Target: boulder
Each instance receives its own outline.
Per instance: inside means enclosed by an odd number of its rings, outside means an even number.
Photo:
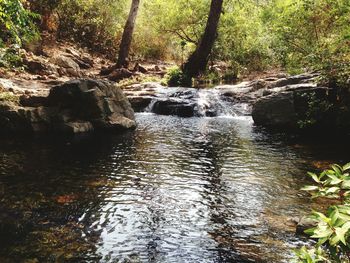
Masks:
[[[45,105],[47,102],[47,97],[38,95],[21,95],[19,99],[20,105],[26,107],[39,107]]]
[[[184,101],[180,100],[170,99],[166,99],[164,100],[157,100],[154,104],[152,108],[152,112],[157,114],[164,115],[175,115],[181,117],[193,117],[195,114],[195,108],[196,104],[194,103]]]
[[[119,68],[121,69],[116,69],[111,73],[108,75],[108,79],[112,81],[119,81],[123,79],[131,77],[133,74],[132,72],[127,69],[123,68]]]
[[[121,89],[108,82],[84,79],[80,79],[67,82],[52,88],[48,97],[36,96],[38,97],[22,96],[19,103],[4,101],[0,102],[0,131],[8,133],[29,132],[53,132],[74,134],[102,130],[119,131],[117,130],[134,128],[136,125],[133,111],[129,102],[122,92]]]
[[[81,77],[81,73],[79,65],[71,58],[67,56],[62,55],[59,55],[52,57],[51,60],[53,63],[60,67],[59,69],[59,73],[62,75],[66,75],[74,77]]]
[[[254,120],[255,124],[275,129],[286,131],[299,129],[301,125],[300,122],[306,120],[311,117],[315,119],[313,125],[321,126],[321,127],[329,125],[329,117],[326,112],[322,112],[323,109],[318,109],[316,103],[320,101],[331,104],[329,96],[329,89],[324,87],[315,87],[312,85],[308,87],[304,86],[289,90],[287,89],[281,92],[276,92],[270,95],[260,98],[253,106],[252,116]]]
[[[49,105],[60,108],[58,110],[66,110],[70,111],[74,118],[79,120],[90,121],[95,129],[131,128],[135,127],[134,113],[128,100],[124,95],[121,89],[108,82],[92,80],[74,80],[52,88],[48,97],[48,101]]]
[[[150,104],[152,100],[155,97],[147,96],[128,96],[128,98],[135,112],[141,112],[145,110]]]
[[[115,64],[113,65],[108,67],[104,66],[101,68],[100,75],[105,76],[111,74],[114,70],[118,69],[118,68],[117,64]]]
[[[136,63],[133,69],[134,72],[140,72],[144,74],[145,74],[149,71],[147,69],[138,63]]]

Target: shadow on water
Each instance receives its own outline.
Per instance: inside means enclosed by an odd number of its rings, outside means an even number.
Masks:
[[[343,162],[347,145],[335,144],[325,146],[319,142],[306,143],[280,134],[271,135],[259,128],[254,127],[250,117],[224,118],[192,118],[186,119],[148,114],[138,114],[137,118],[139,125],[137,130],[119,135],[98,134],[73,138],[12,138],[0,139],[0,262],[23,262],[27,260],[40,262],[288,262],[291,256],[291,249],[304,243],[303,239],[294,235],[295,225],[292,219],[310,210],[311,205],[307,196],[298,190],[309,180],[305,176],[306,170],[316,170],[331,162]]]

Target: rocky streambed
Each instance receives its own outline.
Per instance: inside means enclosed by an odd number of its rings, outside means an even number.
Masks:
[[[325,132],[332,131],[347,133],[350,129],[350,96],[347,91],[340,91],[323,86],[317,84],[318,73],[307,73],[299,75],[291,76],[280,74],[252,81],[248,81],[233,85],[220,85],[210,88],[199,88],[165,87],[158,83],[147,83],[130,85],[121,89],[109,81],[80,79],[50,87],[49,86],[26,89],[26,81],[17,85],[9,80],[0,79],[0,83],[7,92],[14,93],[15,100],[0,100],[0,121],[3,132],[56,132],[79,133],[105,129],[116,130],[122,128],[135,128],[134,112],[149,112],[161,115],[172,115],[183,117],[252,116],[256,125],[280,131],[295,132],[321,130]]]
[[[318,73],[306,73],[299,75],[291,76],[280,74],[262,79],[244,82],[234,85],[221,85],[207,89],[183,88],[167,88],[155,83],[149,83],[133,85],[124,89],[135,111],[146,111],[164,115],[176,115],[182,117],[208,117],[221,116],[252,115],[256,125],[263,126],[275,130],[298,133],[319,130],[326,132],[348,133],[350,129],[350,95],[348,91],[334,89],[317,84]]]
[[[254,124],[251,115],[258,125],[292,130],[302,111],[309,112],[309,103],[317,99],[332,102],[332,91],[325,87],[319,87],[315,81],[317,74],[304,74],[292,77],[281,75],[235,85],[222,85],[209,89],[171,88],[152,83],[133,85],[122,90],[113,83],[97,80],[79,79],[55,85],[35,87],[7,80],[0,80],[7,97],[0,99],[0,131],[14,133],[82,133],[94,131],[111,131],[80,137],[63,136],[53,139],[42,136],[29,139],[17,136],[13,139],[0,136],[0,212],[0,262],[7,262],[180,262],[289,262],[293,258],[292,249],[307,244],[307,240],[299,234],[310,225],[309,221],[299,218],[321,204],[310,203],[308,196],[300,192],[300,187],[308,183],[305,172],[319,169],[322,163],[345,163],[348,144],[304,143],[280,134],[272,134]],[[115,135],[120,129],[132,131]]]

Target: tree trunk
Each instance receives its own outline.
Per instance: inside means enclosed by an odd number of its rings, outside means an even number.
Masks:
[[[132,40],[133,30],[134,32],[135,23],[139,7],[140,1],[141,0],[132,0],[132,2],[130,12],[126,23],[124,29],[122,39],[120,45],[118,60],[117,65],[119,68],[127,66],[127,60],[129,53]]]
[[[195,77],[206,70],[206,68],[213,45],[217,36],[217,31],[218,25],[220,18],[221,12],[222,12],[223,0],[212,0],[211,3],[210,11],[205,30],[200,42],[193,54],[189,57],[187,61],[183,66],[183,71],[186,75],[186,76],[190,78]]]

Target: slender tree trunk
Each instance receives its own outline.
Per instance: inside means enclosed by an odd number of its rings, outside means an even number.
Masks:
[[[218,25],[220,18],[221,12],[222,12],[223,0],[212,0],[209,15],[204,33],[199,44],[193,54],[189,57],[187,61],[183,66],[183,70],[186,75],[190,78],[195,77],[206,70],[206,68],[213,45],[217,36],[217,31]]]
[[[132,0],[132,2],[130,12],[126,23],[124,29],[122,39],[120,45],[119,54],[118,58],[117,65],[119,68],[127,66],[127,60],[129,53],[132,40],[133,30],[134,32],[135,23],[139,7],[140,1],[141,0]]]

